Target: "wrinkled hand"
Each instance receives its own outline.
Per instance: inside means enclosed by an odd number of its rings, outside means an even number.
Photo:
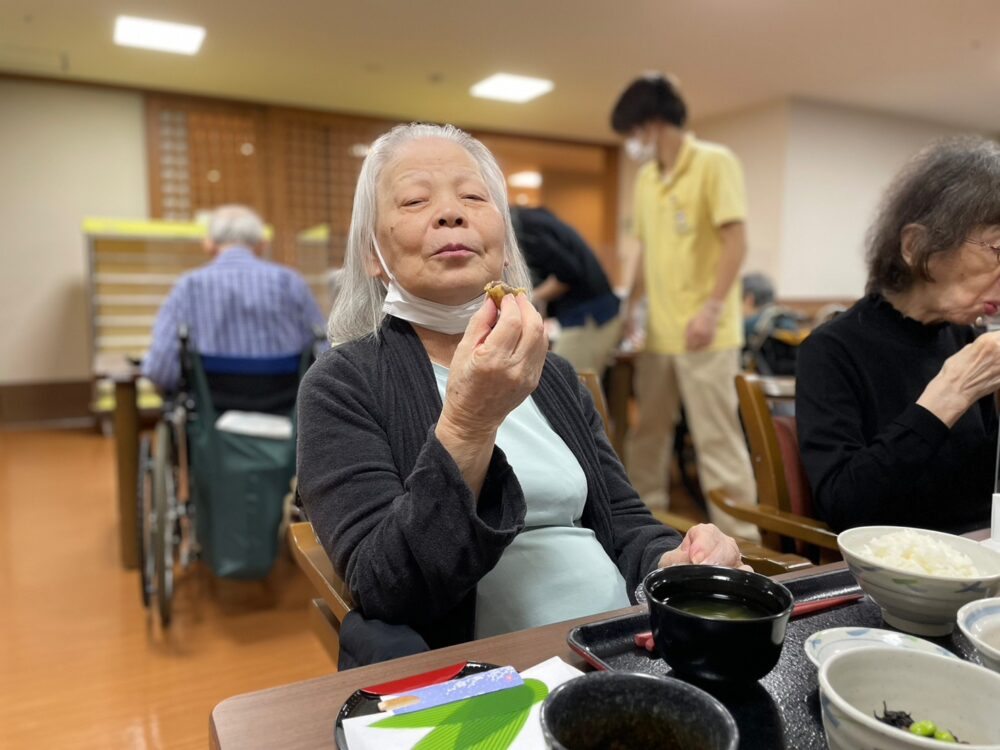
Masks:
[[[666,567],[681,564],[695,564],[716,565],[750,571],[751,567],[743,564],[741,554],[735,540],[725,534],[713,524],[699,524],[689,529],[680,546],[663,554],[659,560],[658,567]]]
[[[933,378],[919,398],[917,403],[930,411],[950,427],[978,400],[1000,389],[1000,332],[985,333],[944,361],[940,372]]]
[[[542,318],[524,294],[504,296],[498,313],[495,303],[487,296],[482,307],[472,318],[453,356],[440,422],[464,435],[476,435],[495,431],[506,416],[535,390],[539,381],[548,347],[548,341]]]
[[[721,305],[709,303],[702,307],[688,323],[685,330],[685,341],[687,351],[701,351],[710,345],[714,339],[721,310]]]

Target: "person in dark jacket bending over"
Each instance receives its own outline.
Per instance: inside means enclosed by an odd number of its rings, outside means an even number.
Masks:
[[[996,315],[1000,306],[1000,145],[977,137],[939,141],[917,155],[891,185],[869,237],[867,295],[846,312],[811,333],[798,354],[796,413],[801,453],[821,517],[837,531],[855,526],[887,524],[919,527],[959,533],[988,525],[998,424],[993,395],[1000,386],[1000,333],[977,334],[976,319]]]
[[[523,254],[534,284],[532,295],[533,301],[546,303],[546,314],[558,320],[561,329],[552,351],[570,362],[579,371],[588,370],[603,375],[621,338],[622,321],[619,315],[620,299],[613,291],[608,278],[594,252],[578,232],[547,209],[511,206],[511,214],[517,242]]]
[[[298,491],[318,536],[351,591],[365,626],[341,629],[341,651],[361,653],[381,625],[404,626],[433,648],[629,605],[631,593],[651,569],[678,563],[741,565],[737,544],[712,525],[697,525],[684,537],[656,521],[635,494],[607,439],[588,393],[567,361],[548,353],[542,319],[524,294],[507,294],[498,307],[482,290],[492,279],[527,288],[529,279],[511,227],[503,174],[484,145],[454,127],[417,124],[396,127],[373,144],[360,173],[348,239],[343,288],[329,319],[332,348],[307,373],[299,394]],[[383,658],[369,652],[355,662]]]

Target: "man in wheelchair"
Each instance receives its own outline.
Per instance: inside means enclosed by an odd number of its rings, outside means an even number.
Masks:
[[[745,341],[742,357],[744,370],[756,372],[765,375],[794,375],[798,348],[809,332],[806,322],[806,317],[792,310],[779,306],[775,301],[774,287],[770,279],[762,273],[749,273],[743,277],[743,306]]]
[[[238,357],[271,357],[296,354],[313,345],[316,330],[325,328],[325,320],[306,281],[295,270],[264,260],[261,256],[266,248],[264,223],[254,212],[245,206],[229,205],[215,209],[210,220],[204,249],[213,257],[209,263],[181,277],[160,309],[154,326],[150,349],[143,362],[142,373],[166,393],[175,392],[180,382],[180,358],[178,332],[181,326],[187,326],[192,348],[204,354]]]
[[[263,223],[248,209],[232,205],[214,212],[206,248],[216,256],[213,262],[181,279],[160,311],[143,373],[169,394],[154,434],[141,442],[137,513],[143,602],[156,604],[163,626],[170,624],[175,563],[185,566],[199,558],[219,577],[257,579],[267,576],[276,558],[284,498],[295,469],[295,400],[300,379],[311,362],[322,316],[305,282],[295,272],[257,258],[264,245]]]

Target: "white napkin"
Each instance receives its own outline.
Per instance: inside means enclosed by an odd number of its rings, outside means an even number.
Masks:
[[[284,416],[262,413],[230,410],[223,413],[216,421],[215,426],[217,430],[238,434],[281,440],[289,440],[292,436],[292,422],[290,418]]]
[[[344,720],[343,726],[349,750],[409,750],[437,728],[403,729],[391,729],[371,727],[373,723],[387,717],[391,713],[381,713],[373,715]],[[524,680],[535,679],[545,684],[549,692],[558,685],[583,674],[559,657],[554,657],[520,673]],[[546,747],[542,734],[539,717],[541,701],[532,704],[524,725],[506,748],[510,750],[539,750]],[[490,747],[502,748],[503,744],[494,744]]]

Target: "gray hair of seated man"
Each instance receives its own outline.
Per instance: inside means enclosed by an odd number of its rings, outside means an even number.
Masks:
[[[208,233],[209,241],[218,246],[241,245],[252,249],[262,244],[265,240],[265,229],[263,221],[254,211],[245,206],[232,204],[221,206],[214,210],[209,221]]]
[[[760,307],[772,303],[775,295],[773,283],[764,273],[747,273],[742,280],[743,296],[751,295],[753,299],[755,307]]]
[[[370,270],[374,257],[373,237],[377,226],[377,197],[381,173],[402,145],[416,140],[434,138],[451,141],[463,147],[477,164],[491,200],[500,212],[505,226],[505,265],[501,280],[515,287],[531,288],[526,266],[515,237],[509,211],[505,178],[494,156],[481,142],[455,126],[413,123],[397,126],[374,141],[365,157],[356,187],[350,228],[348,234],[342,285],[329,318],[328,331],[330,342],[334,346],[370,335],[376,336],[385,316],[382,308],[386,292],[381,281],[371,275]]]

